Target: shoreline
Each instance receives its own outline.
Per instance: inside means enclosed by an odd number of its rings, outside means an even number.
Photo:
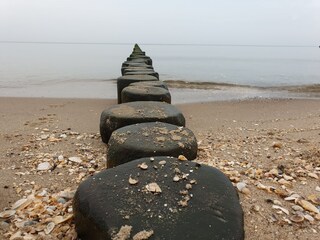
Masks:
[[[320,84],[292,86],[260,87],[222,83],[206,82],[191,82],[180,80],[164,80],[169,86],[172,97],[172,104],[201,102],[240,100],[259,98],[270,99],[320,99]],[[55,82],[51,84],[46,83],[42,85],[28,85],[22,88],[12,87],[0,88],[0,97],[16,97],[39,98],[59,98],[66,99],[70,98],[79,99],[116,99],[116,80],[103,80],[84,80],[64,82]]]

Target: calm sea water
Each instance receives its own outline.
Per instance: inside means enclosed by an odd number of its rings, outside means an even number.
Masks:
[[[265,86],[299,85],[320,83],[320,49],[316,47],[268,47],[246,46],[215,46],[183,45],[139,45],[153,60],[154,69],[159,72],[161,80],[180,80],[206,82],[231,83],[240,85]],[[86,97],[91,97],[110,94],[114,87],[114,81],[104,81],[119,77],[121,64],[132,51],[132,45],[85,44],[54,44],[0,43],[0,96],[16,95],[27,96],[55,96],[54,91],[69,92],[69,97],[79,97],[86,91]]]

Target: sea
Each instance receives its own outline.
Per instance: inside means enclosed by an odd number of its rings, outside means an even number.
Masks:
[[[207,90],[202,89],[176,88],[172,89],[173,102],[180,103],[188,102],[254,98],[279,98],[304,97],[290,92],[284,93],[281,87],[320,84],[320,48],[316,46],[278,46],[256,45],[223,45],[161,44],[138,44],[152,59],[154,68],[160,75],[161,80],[204,83],[211,83],[222,86],[219,91],[215,89]],[[0,97],[42,97],[65,98],[100,98],[111,99],[116,98],[116,78],[121,76],[121,65],[132,51],[134,44],[91,43],[60,43],[38,42],[29,43],[17,42],[0,42]],[[230,83],[233,87],[224,87]]]

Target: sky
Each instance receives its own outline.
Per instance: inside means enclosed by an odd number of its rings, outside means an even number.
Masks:
[[[33,0],[0,0],[0,41],[74,42],[125,43],[160,44],[207,44],[272,45],[287,45],[316,46],[320,45],[320,0],[170,0]]]

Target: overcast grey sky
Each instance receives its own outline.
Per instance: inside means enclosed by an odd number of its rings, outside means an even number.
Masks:
[[[221,44],[256,44],[287,45],[320,45],[320,0],[185,0],[52,0],[0,0],[0,41],[52,41],[75,42],[154,43]]]

